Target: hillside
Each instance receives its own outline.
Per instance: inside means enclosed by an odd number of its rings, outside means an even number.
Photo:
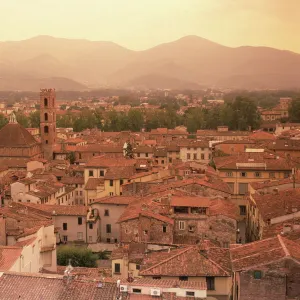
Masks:
[[[111,42],[104,42],[55,38],[47,36],[40,36],[28,40],[13,42],[0,42],[0,90],[9,88],[29,90],[44,83],[53,82],[53,78],[61,78],[56,80],[63,89],[67,89],[64,83],[73,89],[86,89],[86,87],[116,86],[121,87],[168,88],[197,88],[201,86],[212,86],[234,88],[289,88],[300,87],[300,54],[266,47],[244,47],[232,48],[224,46],[196,36],[188,36],[173,42],[162,44],[144,51],[132,51]]]

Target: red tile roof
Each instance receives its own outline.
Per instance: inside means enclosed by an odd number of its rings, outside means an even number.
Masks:
[[[277,217],[289,214],[300,210],[300,188],[292,189],[281,191],[275,194],[274,193],[270,194],[261,195],[257,193],[251,196],[255,202],[257,206],[259,213],[265,221],[267,221]]]
[[[230,248],[233,271],[237,271],[250,269],[260,265],[266,265],[283,259],[289,257],[295,259],[300,263],[300,245],[281,236],[277,235],[276,237],[254,242],[253,243],[245,244],[235,248],[231,249]]]
[[[12,246],[0,246],[0,271],[9,271],[10,269],[14,264],[20,256],[22,252],[22,247]],[[1,283],[1,279],[0,281]]]
[[[124,205],[128,205],[132,202],[137,200],[140,198],[137,196],[111,196],[113,197],[108,197],[97,199],[92,203],[94,204],[98,204],[96,203],[103,204],[107,204]]]
[[[140,275],[145,276],[169,276],[171,277],[180,276],[231,276],[231,267],[229,249],[216,247],[201,251],[197,246],[191,246],[166,252],[152,253],[148,254],[143,263],[140,271]]]
[[[104,185],[104,178],[89,178],[86,184],[85,183],[85,188],[83,189],[88,190],[96,190],[98,186]]]
[[[104,155],[100,156],[98,156],[91,159],[86,165],[86,167],[101,167],[106,168],[115,167],[119,167],[123,166],[124,167],[129,166],[133,166],[136,164],[136,160],[134,159],[127,159],[123,157],[112,158]]]
[[[111,300],[116,298],[116,292],[117,290],[116,283],[110,283],[106,282],[102,288],[97,287],[98,281],[79,280],[73,279],[68,285],[62,276],[56,275],[15,273],[13,272],[5,272],[0,278],[0,300],[14,300],[18,298],[26,300],[40,300],[42,295],[42,299],[53,300],[68,300],[72,299],[81,300]]]
[[[87,214],[88,208],[84,206],[74,205],[50,205],[44,204],[24,203],[18,203],[18,205],[26,207],[27,207],[30,212],[30,210],[38,212],[42,212],[46,213],[51,216],[55,211],[55,215],[77,216],[86,216]]]
[[[211,200],[210,198],[194,196],[172,196],[171,198],[170,205],[174,207],[175,206],[194,207],[209,207],[210,205]]]

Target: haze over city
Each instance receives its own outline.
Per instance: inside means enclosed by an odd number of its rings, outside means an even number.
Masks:
[[[296,37],[300,26],[300,2],[296,0],[283,1],[277,0],[192,0],[185,1],[179,0],[141,0],[89,0],[85,1],[75,0],[31,0],[25,1],[12,0],[0,2],[0,16],[1,22],[0,41],[15,40],[22,40],[41,35],[77,39],[86,39],[96,41],[112,41],[130,49],[137,50],[147,49],[162,43],[172,41],[188,35],[196,35],[227,46],[235,47],[244,45],[265,46],[294,51],[300,53],[300,43]]]
[[[296,300],[300,300],[300,45],[298,36],[300,25],[300,0],[4,0],[0,1],[0,181],[0,300]]]

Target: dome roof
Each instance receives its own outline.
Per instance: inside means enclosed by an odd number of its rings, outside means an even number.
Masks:
[[[5,147],[9,147],[13,148],[18,147],[30,147],[35,145],[38,144],[38,143],[30,133],[23,127],[19,124],[15,122],[13,123],[11,122],[7,124],[0,130],[0,146],[1,148]]]

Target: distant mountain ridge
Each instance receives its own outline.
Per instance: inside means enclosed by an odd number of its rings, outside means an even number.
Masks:
[[[60,89],[83,90],[88,88],[111,87],[164,88],[189,88],[194,89],[202,87],[254,88],[300,88],[300,54],[274,48],[245,46],[236,48],[227,47],[196,36],[187,36],[173,42],[161,44],[148,50],[138,51],[129,50],[112,42],[64,39],[47,36],[39,36],[27,40],[10,42],[0,42],[0,89],[30,90],[47,82],[56,82]]]

